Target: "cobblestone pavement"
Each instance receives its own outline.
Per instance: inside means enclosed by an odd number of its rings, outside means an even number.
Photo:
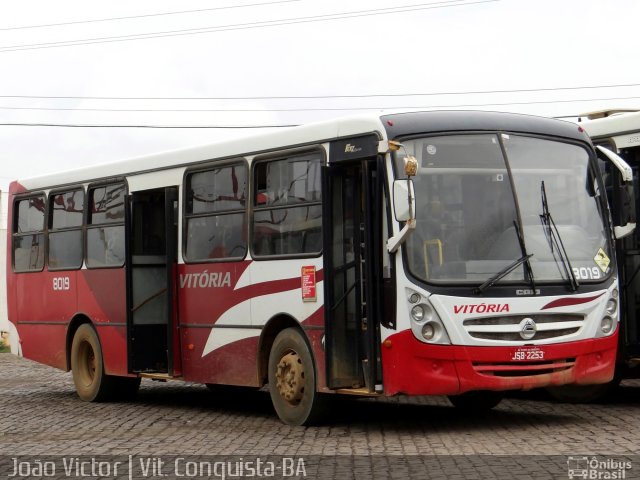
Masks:
[[[640,410],[640,381],[626,382],[605,403],[590,405],[570,405],[551,402],[543,394],[519,395],[508,398],[492,411],[478,416],[464,416],[441,397],[393,398],[384,400],[348,399],[334,403],[331,417],[324,425],[316,427],[292,427],[282,424],[275,415],[267,393],[258,391],[226,391],[213,393],[203,386],[177,382],[161,383],[145,380],[135,401],[116,403],[83,403],[75,395],[71,375],[9,354],[0,354],[0,452],[4,457],[38,455],[135,455],[146,456],[177,455],[272,456],[350,458],[350,465],[344,471],[334,468],[330,476],[337,478],[359,478],[353,464],[358,458],[397,457],[457,458],[459,478],[490,478],[504,473],[504,478],[530,478],[535,471],[537,478],[552,478],[547,469],[539,470],[543,456],[555,456],[556,464],[564,465],[561,478],[567,478],[567,456],[582,458],[598,455],[600,459],[625,458],[637,464],[637,477],[627,470],[624,478],[640,478]],[[503,466],[489,467],[506,455],[506,465],[516,464],[518,471]],[[440,471],[441,478],[457,478],[445,464]],[[422,478],[423,473],[413,475],[410,468],[400,478],[411,476]]]

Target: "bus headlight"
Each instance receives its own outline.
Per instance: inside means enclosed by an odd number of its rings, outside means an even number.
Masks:
[[[416,339],[424,343],[437,344],[450,344],[451,342],[445,327],[432,304],[422,295],[410,289],[407,289],[407,312],[409,313],[411,329]]]
[[[602,318],[600,327],[603,334],[608,334],[612,332],[614,326],[614,322],[612,318],[608,316],[606,316]]]
[[[419,302],[421,300],[421,296],[418,293],[414,292],[412,293],[411,293],[409,297],[409,301],[411,304],[415,304]]]
[[[614,315],[617,311],[617,302],[614,298],[610,298],[607,303],[605,309],[605,310],[608,315]]]
[[[429,341],[433,339],[436,335],[436,328],[434,322],[430,322],[423,325],[421,333],[425,340]]]
[[[435,313],[433,309],[430,305],[426,304],[419,304],[412,307],[411,311],[411,315],[414,321],[420,323],[427,322],[433,319]]]
[[[411,310],[411,315],[414,321],[418,322],[422,322],[424,318],[425,314],[424,307],[421,305],[415,305]]]

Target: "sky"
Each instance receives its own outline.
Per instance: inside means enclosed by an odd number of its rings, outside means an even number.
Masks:
[[[640,109],[640,65],[638,58],[637,21],[640,16],[640,2],[633,0],[463,0],[452,1],[314,0],[175,1],[149,0],[100,2],[27,0],[0,3],[0,190],[13,180],[248,135],[262,130],[367,112],[379,113],[387,109],[425,110],[466,109],[507,111],[549,116],[573,116],[601,109]]]

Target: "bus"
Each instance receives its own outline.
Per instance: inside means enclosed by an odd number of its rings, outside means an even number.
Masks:
[[[561,400],[578,402],[599,400],[604,396],[623,379],[640,378],[640,317],[638,313],[640,306],[638,295],[640,291],[640,238],[636,232],[616,241],[615,245],[620,285],[620,330],[616,374],[613,380],[608,383],[577,388],[567,387],[551,390],[552,394]],[[636,194],[638,186],[638,170],[640,166],[640,112],[632,110],[604,110],[585,114],[579,117],[577,123],[587,132],[596,148],[615,152],[632,168],[632,176]],[[627,207],[615,202],[621,197],[614,195],[614,189],[617,182],[613,177],[618,174],[616,169],[612,170],[609,162],[603,160],[600,165],[606,179],[610,179],[611,183],[605,186],[611,198],[610,206],[614,219]],[[636,196],[629,199],[633,207],[638,211],[640,199]]]
[[[320,421],[329,401],[339,395],[375,396],[412,395],[447,395],[454,406],[475,411],[495,407],[505,391],[571,384],[600,384],[613,378],[618,337],[618,280],[613,233],[634,227],[630,218],[611,219],[595,151],[583,129],[571,122],[498,112],[443,111],[390,113],[342,118],[232,140],[16,181],[10,185],[7,262],[8,310],[18,355],[71,372],[78,396],[84,401],[103,401],[135,395],[142,378],[268,389],[277,415],[285,424],[304,425]],[[621,197],[633,187],[619,175]],[[612,164],[623,173],[629,167],[618,157]]]

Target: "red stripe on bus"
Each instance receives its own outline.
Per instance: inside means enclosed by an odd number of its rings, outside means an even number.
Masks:
[[[555,300],[542,307],[541,310],[569,306],[582,304],[590,302],[602,296],[604,292],[596,296],[580,298],[570,297]]]

